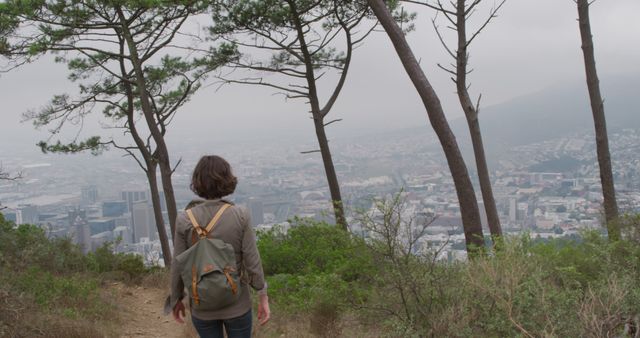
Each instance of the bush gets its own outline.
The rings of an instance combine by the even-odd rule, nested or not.
[[[640,246],[633,236],[634,232],[628,230],[622,241],[610,242],[597,231],[585,232],[576,238],[543,242],[530,240],[528,234],[518,237],[505,238],[501,250],[490,255],[479,255],[467,262],[451,263],[436,260],[439,248],[423,248],[421,238],[428,223],[415,225],[414,220],[403,217],[404,201],[399,194],[390,199],[374,201],[372,211],[361,215],[361,224],[371,236],[367,243],[375,263],[375,272],[371,275],[373,282],[368,298],[361,308],[362,319],[384,324],[386,332],[392,336],[526,336],[610,336],[622,334],[625,326],[638,328],[640,323],[628,324],[640,317],[640,308],[637,296],[640,292]],[[624,221],[629,224],[638,224],[638,218],[628,218]]]
[[[303,314],[310,314],[310,329],[312,333],[325,336],[339,336],[342,329],[339,323],[344,311],[363,301],[366,297],[369,282],[373,269],[373,260],[364,241],[335,226],[308,220],[296,219],[293,227],[286,234],[277,228],[258,234],[258,246],[267,278],[271,297],[279,312],[287,313],[292,316]]]
[[[346,281],[354,281],[361,277],[365,277],[370,274],[366,270],[371,268],[372,262],[369,252],[363,240],[354,236],[338,227],[324,223],[303,219],[296,219],[294,225],[286,234],[278,228],[259,233],[257,245],[261,255],[264,270],[266,275],[288,274],[293,275],[320,274],[335,273],[342,279]]]
[[[103,305],[99,296],[99,283],[97,279],[89,276],[76,275],[66,276],[56,276],[35,266],[14,277],[9,283],[15,290],[30,295],[38,305],[50,312],[55,312],[68,315],[78,313],[79,310],[85,315],[98,315]]]
[[[103,329],[109,325],[95,326],[97,322],[106,323],[113,321],[115,306],[110,299],[105,297],[100,287],[106,274],[124,274],[125,280],[138,280],[147,271],[140,256],[129,254],[114,254],[109,243],[94,253],[85,256],[79,246],[73,243],[70,238],[48,238],[43,230],[33,225],[21,225],[16,227],[13,223],[5,221],[0,213],[0,336],[22,337],[47,335],[53,337],[98,337],[108,335]]]
[[[627,325],[640,315],[640,281],[637,277],[637,251],[632,251],[633,243],[623,241],[611,243],[597,233],[585,232],[579,242],[568,240],[533,243],[527,236],[506,239],[502,251],[463,263],[427,262],[418,263],[413,270],[380,273],[380,277],[396,288],[383,289],[383,282],[374,287],[375,296],[368,304],[375,309],[387,304],[385,311],[370,311],[366,313],[379,320],[386,319],[387,330],[395,335],[412,336],[517,336],[532,337],[543,336],[558,337],[581,336],[620,336]],[[428,273],[419,273],[426,265]],[[409,282],[416,283],[417,287],[411,288]],[[393,316],[387,314],[395,309]]]

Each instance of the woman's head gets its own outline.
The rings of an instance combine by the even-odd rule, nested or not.
[[[233,174],[229,163],[221,157],[214,155],[208,155],[201,158],[197,164],[193,172],[191,184],[191,190],[199,196],[206,199],[214,199],[223,197],[233,193],[237,184],[237,179]]]

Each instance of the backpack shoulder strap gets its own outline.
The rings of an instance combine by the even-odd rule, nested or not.
[[[194,229],[198,235],[198,236],[202,236],[203,230],[197,221],[193,214],[191,209],[187,209],[189,210],[186,210],[187,215],[191,222],[194,228]]]
[[[226,209],[230,207],[230,204],[226,203],[224,203],[217,212],[208,224],[206,228],[203,232],[204,232],[204,236],[207,236],[213,229]]]

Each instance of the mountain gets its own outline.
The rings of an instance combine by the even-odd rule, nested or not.
[[[539,142],[579,132],[593,132],[593,123],[586,83],[574,83],[566,85],[559,85],[528,95],[516,98],[501,104],[480,109],[480,123],[487,150],[499,151],[505,147],[509,147]],[[640,102],[638,98],[640,91],[640,74],[605,76],[601,78],[601,89],[605,102],[605,111],[608,129],[611,133],[622,128],[640,128]],[[451,122],[452,128],[462,144],[470,144],[466,122],[463,117]]]

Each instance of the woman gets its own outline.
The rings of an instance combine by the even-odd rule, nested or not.
[[[250,224],[250,215],[247,209],[241,208],[222,198],[234,192],[238,180],[232,173],[230,165],[221,156],[202,156],[194,170],[191,185],[192,191],[205,200],[190,209],[197,223],[206,225],[225,204],[232,205],[223,211],[213,230],[209,233],[209,237],[219,239],[232,245],[235,251],[236,263],[241,272],[241,287],[239,300],[229,306],[213,311],[203,311],[191,310],[192,322],[201,338],[223,337],[223,326],[229,338],[251,338],[252,316],[249,285],[259,294],[258,319],[262,326],[271,319],[265,280],[260,258],[256,245],[255,236]],[[176,257],[186,250],[192,245],[193,225],[186,213],[180,213],[177,218],[174,239],[174,253],[171,269],[171,289],[170,304],[175,320],[179,323],[184,323],[185,307],[182,301],[184,294],[184,286],[176,262]]]

